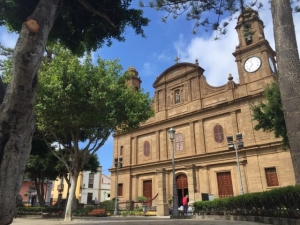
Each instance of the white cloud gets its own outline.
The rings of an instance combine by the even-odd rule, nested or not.
[[[156,67],[153,63],[145,62],[143,65],[142,72],[143,76],[150,76],[156,74]]]
[[[5,27],[2,27],[0,34],[0,41],[3,46],[11,48],[14,48],[18,38],[18,34],[14,33],[8,33]],[[2,31],[3,29],[4,31],[4,32]]]
[[[181,62],[189,62],[194,63],[196,58],[199,62],[199,66],[205,70],[204,74],[209,84],[215,86],[219,86],[225,84],[227,81],[228,74],[231,73],[236,82],[238,78],[237,64],[236,66],[235,58],[232,54],[235,50],[235,46],[239,44],[237,34],[235,28],[236,24],[236,20],[232,20],[228,26],[226,35],[221,36],[221,40],[213,41],[215,34],[212,34],[209,38],[195,37],[188,41],[184,39],[184,35],[180,34],[177,41],[174,44],[174,48],[179,51]],[[264,30],[266,39],[268,40],[273,49],[275,49],[271,11],[267,9],[259,11],[259,14],[265,26]],[[294,16],[294,20],[298,46],[299,48],[300,40],[300,25],[295,22],[300,20],[300,13],[296,13]]]
[[[159,61],[170,61],[171,59],[172,58],[168,55],[167,54],[164,50],[163,52],[158,55],[157,58]]]

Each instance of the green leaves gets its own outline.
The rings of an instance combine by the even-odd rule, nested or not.
[[[63,144],[71,142],[74,146],[80,141],[88,141],[92,145],[82,149],[90,151],[93,154],[97,149],[103,145],[108,136],[117,130],[125,131],[136,129],[140,123],[145,121],[154,114],[151,107],[152,101],[148,94],[145,94],[140,91],[136,91],[131,87],[127,87],[126,83],[133,75],[128,72],[122,74],[122,67],[118,64],[117,60],[110,61],[106,61],[99,58],[96,65],[93,65],[91,56],[88,53],[83,63],[69,51],[55,45],[52,50],[55,55],[54,59],[50,62],[43,64],[39,77],[36,111],[38,118],[38,126],[46,133],[52,133]]]
[[[288,140],[286,126],[285,122],[284,117],[283,109],[280,96],[279,86],[277,82],[275,82],[270,85],[267,85],[264,92],[264,96],[266,97],[267,102],[261,102],[256,105],[252,105],[251,108],[253,113],[252,118],[259,123],[253,128],[256,130],[262,129],[263,131],[268,132],[274,131],[275,136],[276,138],[281,137],[283,138],[282,143],[284,147],[288,147]]]
[[[131,0],[107,1],[103,0],[93,1],[85,1],[73,0],[71,1],[60,1],[58,12],[54,25],[49,35],[49,41],[54,44],[58,41],[63,45],[71,49],[74,53],[82,54],[87,50],[96,50],[104,44],[111,45],[113,39],[120,41],[124,41],[125,39],[123,33],[127,26],[132,27],[137,34],[145,37],[143,28],[148,25],[149,21],[147,18],[143,17],[143,11],[131,8]],[[1,14],[0,15],[0,24],[5,25],[11,30],[19,32],[22,25],[35,9],[39,1],[40,0],[31,0],[29,5],[27,1],[19,0],[9,0],[5,1],[0,1]],[[84,4],[84,2],[88,2],[88,4]]]

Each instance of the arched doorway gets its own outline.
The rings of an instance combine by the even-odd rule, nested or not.
[[[182,200],[184,196],[188,194],[188,180],[186,175],[185,174],[181,174],[176,177],[176,183],[178,198],[178,206],[180,207],[182,204]]]

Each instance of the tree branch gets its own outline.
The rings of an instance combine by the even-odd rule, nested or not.
[[[106,19],[108,23],[115,28],[116,26],[110,19],[110,18],[103,13],[97,10],[90,5],[84,0],[78,0],[85,8],[97,15],[105,19],[105,21]]]

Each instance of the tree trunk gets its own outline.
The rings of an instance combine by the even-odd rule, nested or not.
[[[300,118],[299,120],[300,110],[300,63],[297,45],[290,0],[272,0],[271,4],[275,41],[276,55],[278,66],[278,81],[279,83],[284,114],[288,135],[293,166],[295,174],[296,184],[300,184]]]
[[[73,172],[71,173],[70,174],[71,186],[68,198],[67,203],[65,214],[65,218],[64,221],[72,221],[72,210],[74,198],[77,184],[77,182],[79,174],[78,172]]]
[[[37,196],[39,201],[39,205],[43,207],[44,206],[45,206],[44,188],[44,180],[37,180],[36,178],[35,182],[35,186],[37,191]]]
[[[13,55],[13,65],[11,81],[7,88],[3,102],[0,108],[0,203],[0,225],[10,224],[13,219],[16,207],[15,204],[16,198],[19,193],[27,159],[28,159],[31,148],[31,142],[35,124],[35,116],[33,111],[35,99],[37,80],[37,75],[49,33],[55,20],[58,7],[59,0],[40,0],[36,8],[27,22],[23,24]]]

